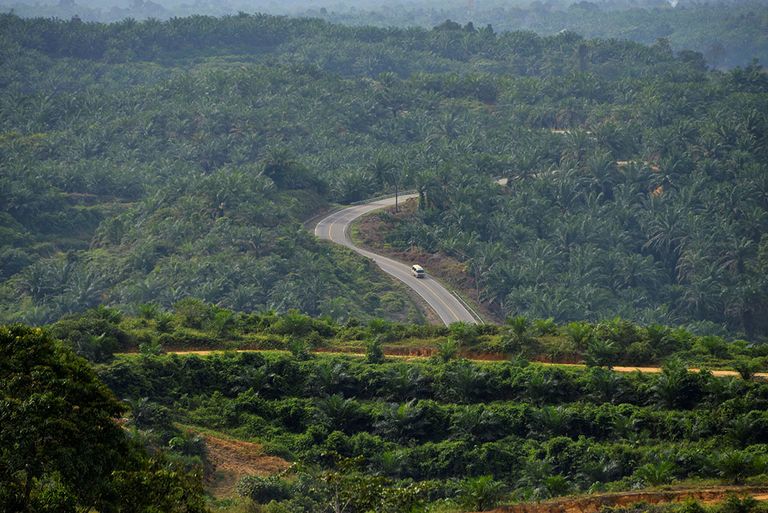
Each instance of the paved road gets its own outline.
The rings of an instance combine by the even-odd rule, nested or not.
[[[348,232],[351,223],[356,219],[369,212],[394,205],[395,199],[391,197],[356,206],[345,208],[326,217],[319,221],[314,230],[316,236],[348,247],[358,253],[375,261],[383,271],[395,277],[410,287],[425,300],[445,324],[461,321],[474,324],[478,322],[463,304],[450,292],[428,274],[422,279],[418,279],[412,276],[410,270],[410,264],[405,264],[384,256],[379,255],[355,246],[349,237]],[[400,201],[416,197],[416,194],[400,195]]]

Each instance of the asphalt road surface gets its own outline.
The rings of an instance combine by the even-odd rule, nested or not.
[[[333,213],[319,221],[314,230],[315,236],[349,247],[354,251],[375,261],[382,270],[403,282],[423,298],[446,325],[461,321],[474,324],[479,322],[459,300],[459,299],[429,275],[429,270],[424,278],[418,279],[411,274],[410,266],[419,262],[414,262],[406,264],[374,253],[358,247],[353,244],[348,234],[349,227],[354,220],[369,212],[394,205],[395,199],[391,197],[356,206],[348,207]],[[409,194],[398,197],[401,202],[418,196],[415,194]]]

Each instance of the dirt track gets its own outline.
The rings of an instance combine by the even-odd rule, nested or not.
[[[605,507],[626,506],[640,502],[652,504],[675,502],[681,502],[692,499],[705,503],[714,503],[721,502],[729,494],[750,495],[759,500],[768,500],[768,487],[729,487],[725,486],[694,490],[689,489],[681,490],[627,492],[568,498],[563,498],[535,503],[521,503],[493,509],[490,513],[598,513]]]
[[[385,356],[404,359],[424,359],[432,356],[434,351],[431,347],[421,349],[411,349],[407,351],[390,351],[385,349]],[[645,373],[662,373],[662,368],[655,367],[614,366],[611,370],[624,373],[640,372]],[[502,361],[506,358],[500,354],[469,354],[464,356],[469,360],[482,362],[495,361]],[[207,355],[224,352],[224,350],[183,350],[181,351],[168,351],[169,354],[188,355]],[[738,372],[731,370],[711,370],[713,375],[719,377],[735,377],[739,376]],[[541,365],[553,365],[577,368],[585,368],[584,364],[576,363],[534,362]],[[318,351],[319,353],[331,355],[361,355],[362,353],[356,352]],[[768,373],[754,373],[756,378],[768,379]],[[258,352],[262,350],[235,350],[235,352]],[[700,372],[700,368],[690,368],[690,372]]]

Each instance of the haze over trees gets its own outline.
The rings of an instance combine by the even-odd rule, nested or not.
[[[748,65],[755,57],[764,64],[768,59],[768,6],[764,0],[729,1],[647,0],[612,0],[596,2],[565,0],[532,1],[484,0],[374,0],[348,2],[344,0],[239,0],[186,2],[167,0],[145,1],[140,0],[124,1],[68,0],[41,2],[37,0],[0,0],[0,9],[25,17],[53,17],[68,19],[75,16],[85,21],[113,22],[129,18],[166,20],[170,18],[197,15],[224,16],[245,12],[320,18],[337,24],[433,28],[447,19],[455,20],[463,25],[471,21],[477,28],[491,24],[496,31],[533,31],[540,35],[553,35],[564,30],[574,31],[587,38],[616,38],[651,44],[659,38],[667,38],[676,51],[691,50],[701,52],[710,65],[723,68]]]

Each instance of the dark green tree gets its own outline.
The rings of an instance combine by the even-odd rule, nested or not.
[[[126,409],[99,380],[87,362],[40,329],[16,325],[0,327],[0,491],[0,508],[4,511],[81,511],[128,512],[170,511],[205,512],[200,481],[150,460],[142,450],[130,442],[118,421]]]

